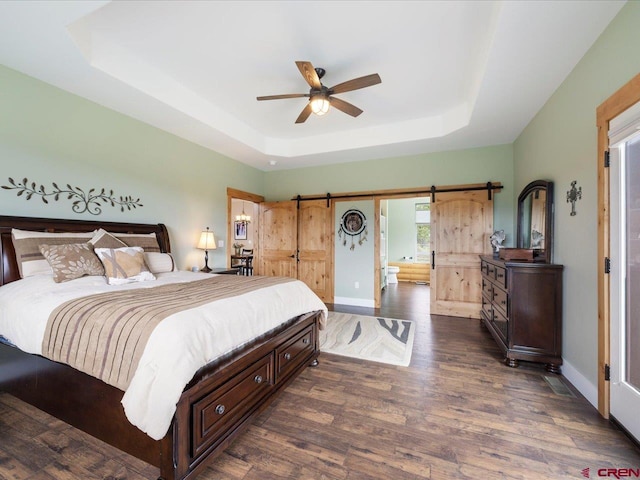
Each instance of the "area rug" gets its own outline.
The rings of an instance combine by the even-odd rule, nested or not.
[[[415,332],[415,324],[411,321],[333,312],[329,312],[325,330],[320,330],[320,351],[328,353],[371,361],[402,366],[408,366],[410,362]]]

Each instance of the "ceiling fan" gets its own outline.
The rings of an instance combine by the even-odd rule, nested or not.
[[[314,68],[311,62],[303,61],[295,61],[296,64],[302,75],[311,88],[308,94],[290,94],[263,96],[257,97],[257,101],[306,97],[310,99],[308,103],[297,118],[295,123],[301,123],[305,122],[312,112],[318,115],[324,115],[329,109],[330,105],[343,112],[355,117],[361,114],[363,111],[357,107],[345,101],[335,97],[333,95],[347,92],[367,87],[381,83],[381,78],[377,73],[353,79],[336,85],[330,88],[323,85],[320,80],[326,72],[321,68]]]

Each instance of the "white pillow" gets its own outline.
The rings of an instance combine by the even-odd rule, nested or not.
[[[111,285],[119,285],[128,283],[155,280],[155,276],[150,272],[148,267],[145,262],[144,250],[140,247],[124,247],[122,248],[96,248],[95,252],[104,266],[107,283]]]

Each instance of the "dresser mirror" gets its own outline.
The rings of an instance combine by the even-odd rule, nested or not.
[[[534,253],[534,261],[552,263],[553,227],[553,182],[542,180],[537,180],[528,184],[519,195],[517,207],[518,214],[517,235],[517,248],[532,249]]]

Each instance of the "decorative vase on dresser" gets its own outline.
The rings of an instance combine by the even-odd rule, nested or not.
[[[506,261],[487,256],[481,256],[482,282],[482,304],[481,319],[504,353],[507,365],[517,368],[520,360],[545,363],[548,372],[559,373],[562,362],[562,265],[538,262]]]

